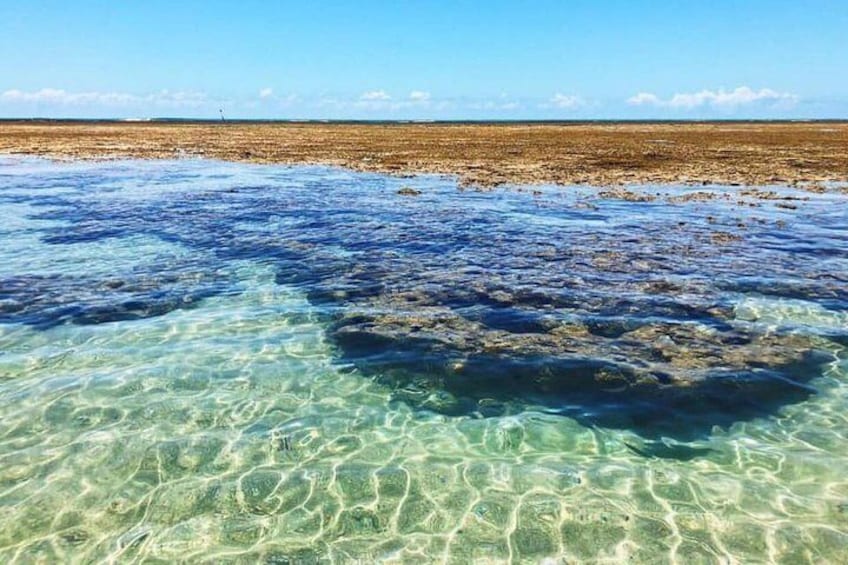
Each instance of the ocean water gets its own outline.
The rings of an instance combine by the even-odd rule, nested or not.
[[[835,563],[848,561],[848,221],[844,193],[804,193],[774,186],[766,200],[727,186],[704,187],[698,199],[683,198],[693,189],[637,187],[638,201],[601,198],[596,190],[516,187],[488,192],[459,191],[454,179],[432,176],[399,178],[320,167],[257,166],[198,160],[79,163],[3,157],[0,164],[0,553],[3,562],[530,563],[621,562],[652,563]]]

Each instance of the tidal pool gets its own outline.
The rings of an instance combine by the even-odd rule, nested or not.
[[[364,562],[839,562],[848,559],[848,218],[842,192],[811,193],[776,187],[756,193],[735,187],[681,188],[636,187],[620,200],[590,188],[511,188],[486,192],[460,191],[453,179],[433,176],[398,178],[320,167],[260,166],[197,160],[79,163],[5,157],[0,160],[0,552],[3,562],[181,561],[297,563]]]

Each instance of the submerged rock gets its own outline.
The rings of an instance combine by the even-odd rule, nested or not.
[[[728,325],[721,330],[703,324],[632,320],[633,328],[614,332],[591,332],[586,324],[562,313],[548,313],[533,327],[524,324],[518,332],[485,325],[486,315],[463,316],[463,311],[442,307],[417,307],[414,311],[388,299],[390,304],[372,301],[370,307],[343,314],[333,325],[330,334],[345,359],[392,388],[398,398],[424,408],[451,414],[474,414],[489,416],[536,406],[605,425],[619,425],[676,434],[682,430],[674,415],[683,413],[699,430],[764,413],[783,402],[800,400],[813,392],[805,383],[819,373],[818,366],[833,356],[818,349],[820,342],[806,335],[751,332]],[[434,404],[430,399],[433,391],[448,392],[452,402]],[[413,382],[418,392],[410,395],[408,386]],[[492,410],[492,400],[499,402],[499,410]]]
[[[97,323],[159,315],[219,292],[239,292],[224,274],[234,262],[262,263],[276,270],[276,283],[301,290],[328,324],[327,333],[341,362],[351,363],[415,407],[449,414],[483,416],[542,409],[609,425],[638,428],[645,433],[695,434],[772,411],[806,397],[824,359],[822,337],[749,316],[737,317],[739,301],[750,295],[808,302],[825,309],[843,309],[846,303],[845,278],[834,266],[844,259],[845,216],[827,202],[800,201],[789,226],[782,210],[762,210],[757,221],[745,222],[732,202],[722,198],[687,198],[661,203],[640,188],[605,198],[590,190],[580,194],[462,193],[445,180],[420,179],[428,198],[385,198],[389,195],[419,192],[392,179],[326,170],[255,169],[240,182],[209,179],[210,187],[193,180],[192,186],[122,199],[93,199],[97,176],[75,178],[76,190],[42,200],[37,194],[9,197],[32,206],[45,206],[36,219],[49,221],[39,234],[44,243],[68,246],[139,236],[167,242],[203,259],[144,263],[103,277],[65,274],[47,277],[22,274],[0,280],[0,321],[47,327],[62,323]],[[848,332],[832,327],[826,338],[844,344]],[[169,185],[165,172],[149,181]]]
[[[94,276],[76,275],[24,275],[0,279],[0,323],[24,323],[44,329],[65,323],[92,324],[140,319],[162,315],[177,309],[192,309],[203,299],[222,292],[225,286],[223,276],[213,272],[197,271],[190,268],[181,270],[151,272],[140,275],[130,274],[123,278],[101,280]]]

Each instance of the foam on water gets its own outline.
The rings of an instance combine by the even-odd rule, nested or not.
[[[848,397],[844,271],[846,255],[846,220],[825,195],[788,210],[757,211],[765,222],[793,221],[791,232],[755,228],[733,251],[739,259],[768,255],[771,265],[729,267],[736,258],[703,257],[688,275],[676,274],[675,300],[694,309],[646,311],[633,287],[628,291],[639,328],[679,322],[674,340],[713,333],[793,340],[824,354],[813,372],[794,382],[805,394],[783,396],[766,411],[689,423],[681,413],[676,425],[694,430],[683,441],[635,424],[608,425],[580,414],[605,410],[580,397],[570,410],[526,394],[511,410],[486,410],[501,401],[475,397],[473,411],[443,411],[455,389],[424,384],[415,359],[404,361],[404,380],[384,379],[379,365],[340,344],[338,321],[372,312],[411,315],[381,295],[361,303],[357,293],[374,279],[337,279],[329,266],[409,269],[396,258],[414,246],[425,272],[400,271],[422,285],[435,284],[425,245],[444,244],[445,262],[455,250],[447,242],[403,240],[404,231],[380,240],[378,224],[391,225],[388,208],[419,230],[435,230],[466,214],[505,219],[502,227],[487,222],[486,239],[511,239],[519,248],[503,248],[520,258],[542,244],[512,230],[516,223],[534,229],[594,230],[631,233],[637,223],[657,230],[680,217],[736,218],[738,210],[722,202],[693,208],[595,201],[590,191],[577,192],[564,203],[511,193],[459,194],[450,179],[423,177],[410,181],[315,167],[283,168],[200,162],[54,163],[20,158],[0,165],[0,315],[0,557],[7,562],[206,560],[217,562],[576,562],[840,562],[848,558]],[[486,310],[453,296],[432,308],[486,322],[511,339],[527,330],[499,306]],[[608,303],[545,310],[544,317],[572,325]],[[451,355],[466,355],[477,330],[454,325]],[[541,287],[549,283],[532,262],[492,259],[492,268],[521,267]],[[811,259],[781,255],[777,241],[796,237]],[[626,287],[645,266],[631,261],[613,294]],[[394,194],[406,182],[425,190],[414,202]],[[701,303],[722,305],[725,317],[696,316]],[[391,343],[402,347],[412,330],[394,325]],[[638,261],[663,251],[640,239]],[[538,311],[514,298],[525,320]],[[520,286],[505,269],[501,290]],[[248,204],[227,192],[249,187]],[[323,205],[330,221],[315,228],[324,216],[306,209]],[[586,200],[601,210],[566,211]],[[587,280],[603,262],[576,272]],[[705,282],[698,277],[711,269],[722,275]],[[351,239],[358,229],[372,230],[359,241]],[[287,201],[303,211],[285,215]],[[618,335],[605,344],[624,348]],[[442,215],[427,219],[428,205]]]

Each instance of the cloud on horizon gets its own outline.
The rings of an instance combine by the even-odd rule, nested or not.
[[[90,106],[97,105],[111,107],[118,107],[142,104],[153,104],[159,106],[184,107],[197,107],[210,102],[206,94],[200,92],[186,91],[174,91],[165,90],[146,95],[138,95],[116,92],[70,92],[62,89],[48,88],[43,88],[36,91],[24,91],[16,89],[7,90],[0,94],[0,101],[12,103],[37,104],[43,103],[67,106]]]
[[[560,109],[574,109],[582,107],[586,105],[586,103],[581,97],[574,95],[567,95],[557,92],[548,102],[547,107],[552,107]]]
[[[371,91],[366,91],[360,96],[360,100],[365,101],[387,101],[391,100],[391,96],[383,90],[373,90]]]
[[[375,113],[382,112],[395,113],[405,111],[417,113],[424,111],[441,111],[450,106],[449,101],[433,99],[430,92],[421,90],[411,90],[406,98],[401,96],[396,99],[384,90],[374,90],[364,92],[357,98],[352,100],[342,97],[323,97],[317,103],[318,108],[333,108],[338,111],[353,110]]]
[[[580,110],[590,107],[589,103],[580,96],[557,93],[548,100],[514,98],[505,93],[488,98],[475,97],[442,98],[433,96],[428,90],[414,89],[401,96],[395,96],[383,89],[368,90],[357,95],[343,95],[323,94],[305,98],[295,93],[278,94],[268,85],[242,97],[227,98],[211,96],[201,92],[164,90],[148,94],[136,94],[117,92],[73,92],[56,88],[44,88],[32,91],[13,89],[0,92],[0,102],[11,115],[77,116],[96,115],[108,116],[133,115],[148,115],[168,111],[184,116],[217,115],[217,108],[229,108],[231,113],[240,109],[254,116],[274,114],[274,109],[283,110],[288,115],[308,117],[401,117],[462,119],[468,116],[484,118],[489,116],[505,118],[532,115],[533,110]]]
[[[704,90],[693,93],[676,93],[671,98],[663,99],[655,94],[647,92],[641,92],[627,99],[627,104],[634,106],[652,106],[662,108],[683,109],[688,110],[708,106],[719,108],[731,109],[741,106],[755,104],[766,104],[775,107],[790,107],[799,101],[799,97],[793,93],[780,92],[767,88],[754,90],[747,86],[742,86],[730,91],[722,89],[716,91]]]
[[[219,107],[249,117],[280,117],[330,119],[336,118],[485,119],[547,119],[577,116],[610,119],[643,114],[650,109],[657,116],[679,116],[684,112],[700,115],[730,115],[736,111],[769,116],[785,115],[796,110],[806,111],[814,101],[799,98],[796,94],[765,88],[756,90],[744,85],[728,91],[723,89],[674,94],[664,98],[651,92],[641,92],[625,100],[594,100],[566,91],[558,91],[548,98],[521,97],[502,93],[488,97],[482,96],[441,97],[423,89],[412,89],[401,93],[378,89],[361,92],[300,94],[294,93],[277,93],[270,85],[256,90],[224,96],[197,91],[169,90],[147,93],[133,93],[114,91],[72,91],[53,87],[30,90],[16,88],[0,91],[0,116],[73,117],[108,117],[170,115],[184,117],[200,117],[217,116]]]

